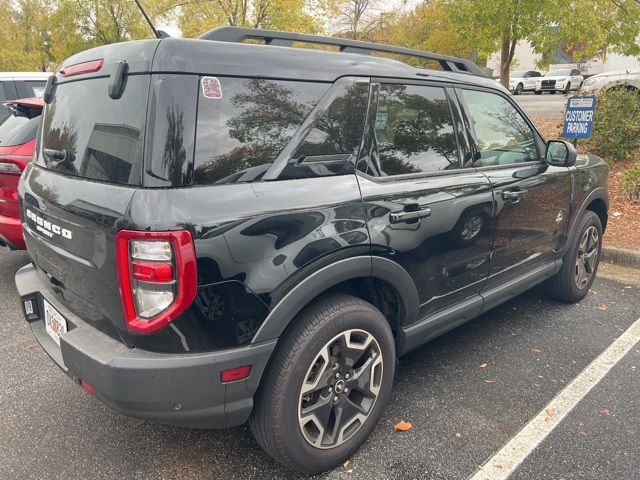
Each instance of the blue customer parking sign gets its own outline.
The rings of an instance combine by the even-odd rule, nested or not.
[[[582,139],[588,138],[592,135],[594,114],[596,105],[596,96],[582,96],[569,98],[567,104],[564,122],[563,135],[564,138]]]

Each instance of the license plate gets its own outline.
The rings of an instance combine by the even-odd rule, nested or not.
[[[60,337],[67,332],[67,323],[63,316],[56,311],[47,301],[43,299],[45,323],[46,331],[57,344],[60,345]]]

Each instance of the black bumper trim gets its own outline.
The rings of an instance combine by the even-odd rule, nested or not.
[[[47,291],[33,265],[27,265],[18,271],[15,278],[18,291],[22,299],[37,299],[42,313],[42,296],[75,327],[61,337],[60,348],[46,332],[43,319],[30,322],[32,332],[44,350],[61,369],[77,383],[81,379],[96,389],[95,396],[123,414],[167,424],[195,428],[221,428],[239,425],[247,421],[253,406],[253,398],[264,370],[277,341],[273,340],[237,349],[195,354],[164,354],[130,348],[86,323],[59,303],[55,297],[45,295]],[[251,374],[247,379],[225,384],[220,381],[221,370],[252,364]]]

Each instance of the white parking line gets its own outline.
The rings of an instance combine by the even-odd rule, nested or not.
[[[475,473],[470,476],[468,480],[503,480],[508,478],[514,471],[554,429],[592,388],[600,382],[603,378],[640,340],[640,319],[638,319],[617,339],[601,354],[595,359],[540,412],[505,445],[482,465]]]

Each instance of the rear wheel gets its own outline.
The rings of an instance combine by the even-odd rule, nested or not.
[[[549,92],[551,95],[555,95],[556,94],[556,90],[550,90]]]
[[[523,92],[523,85],[522,83],[518,83],[517,87],[516,85],[515,94],[517,95],[521,95]]]
[[[317,473],[338,465],[361,445],[373,429],[383,411],[391,390],[395,367],[395,347],[393,335],[385,317],[372,305],[358,298],[346,295],[334,295],[318,301],[304,311],[281,340],[259,390],[250,423],[254,436],[264,449],[277,461],[288,467],[307,473]]]
[[[542,91],[541,90],[537,90],[533,93],[535,93],[535,95],[542,95]]]
[[[602,244],[602,226],[599,217],[593,211],[586,211],[577,226],[576,235],[571,246],[563,258],[563,265],[560,271],[545,283],[546,290],[554,297],[565,302],[576,302],[582,299],[587,293],[595,278],[598,266]]]

